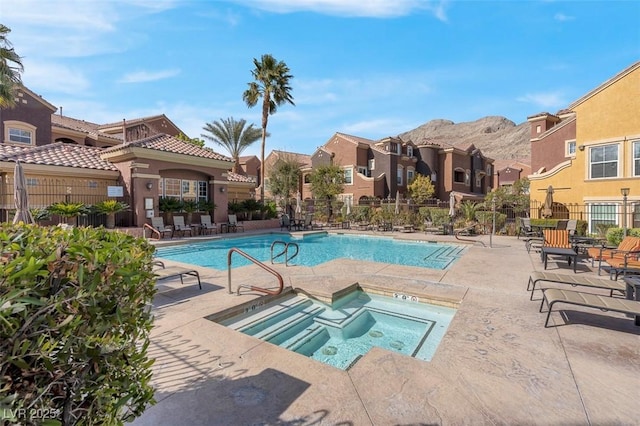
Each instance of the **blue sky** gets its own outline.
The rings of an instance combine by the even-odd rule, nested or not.
[[[23,83],[54,105],[63,107],[63,115],[100,123],[112,122],[164,113],[191,137],[200,137],[204,123],[231,117],[260,125],[260,108],[247,108],[241,97],[251,79],[252,60],[268,52],[288,65],[294,78],[291,82],[295,106],[283,106],[269,118],[267,148],[310,154],[338,131],[375,140],[408,131],[432,119],[444,118],[457,122],[472,121],[488,115],[503,115],[518,124],[540,111],[558,111],[640,59],[640,1],[549,1],[303,0],[241,0],[219,1],[197,0],[1,0],[0,21],[13,31],[8,36],[24,63]],[[259,154],[259,141],[243,154]]]

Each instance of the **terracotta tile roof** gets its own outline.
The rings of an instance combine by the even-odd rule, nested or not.
[[[208,148],[202,148],[187,142],[178,139],[172,136],[165,134],[156,134],[156,135],[107,148],[102,151],[106,153],[116,151],[124,148],[131,147],[145,148],[154,150],[186,155],[223,161],[233,162],[233,160]]]
[[[235,173],[231,172],[227,172],[227,180],[231,182],[235,182],[256,183],[256,180],[253,178]]]
[[[102,149],[80,145],[60,143],[55,143],[46,145],[13,151],[7,146],[3,146],[0,150],[0,161],[14,161],[19,160],[23,163],[89,169],[100,170],[117,171],[118,169],[110,163],[101,159],[100,156]]]
[[[376,145],[381,141],[376,141],[369,139],[355,136],[337,132],[336,135],[341,138],[352,143],[357,144],[362,143],[367,144],[374,150],[382,153],[389,154],[389,152]]]
[[[52,114],[51,117],[52,123],[52,127],[57,127],[81,132],[85,133],[95,139],[99,136],[102,138],[106,138],[118,141],[122,140],[122,134],[109,134],[103,133],[98,130],[99,125],[98,124],[65,116],[61,116],[58,114]]]
[[[302,166],[311,165],[311,157],[310,155],[292,152],[276,150],[272,150],[269,156],[273,156],[277,158],[281,156],[286,156],[295,160]]]
[[[146,117],[138,118],[128,120],[124,119],[127,125],[131,125],[143,122],[157,119],[162,118],[169,119],[163,114],[151,116]],[[121,127],[123,123],[121,120],[117,122],[107,123],[98,125],[98,128],[102,128]]]

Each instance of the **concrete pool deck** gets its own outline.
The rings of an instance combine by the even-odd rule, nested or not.
[[[544,269],[538,253],[527,253],[524,242],[513,237],[493,237],[492,249],[486,236],[480,238],[488,247],[470,243],[464,256],[445,271],[339,259],[316,267],[274,265],[288,286],[328,294],[355,283],[428,296],[441,303],[460,306],[431,362],[425,362],[375,347],[346,372],[215,324],[204,317],[256,298],[259,293],[249,293],[238,296],[227,292],[227,272],[201,268],[202,291],[187,278],[183,287],[179,279],[163,282],[154,301],[155,325],[148,354],[155,359],[153,382],[157,402],[132,424],[137,425],[455,425],[537,424],[542,425],[592,424],[640,425],[640,331],[626,315],[568,306],[551,315],[552,328],[544,328],[545,314],[539,313],[540,293],[531,302],[526,287],[530,272]],[[274,287],[274,277],[254,265],[232,270],[233,289],[239,284]],[[378,234],[400,238],[462,243],[449,236],[386,232]],[[566,262],[551,260],[548,271],[574,274]],[[577,274],[597,275],[584,258],[579,258]]]

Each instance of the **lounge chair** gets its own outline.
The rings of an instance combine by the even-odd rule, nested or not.
[[[209,215],[201,215],[200,219],[201,221],[201,227],[202,233],[212,234],[213,233],[217,233],[217,225],[211,221],[211,216]]]
[[[173,219],[174,224],[175,232],[181,232],[183,236],[187,233],[188,231],[190,236],[192,236],[192,228],[189,226],[185,225],[184,218],[184,216],[174,216]]]
[[[529,237],[535,237],[539,236],[539,234],[533,230],[532,226],[531,225],[531,219],[529,218],[520,218],[520,226],[518,230],[517,239],[518,237],[519,240],[520,236]]]
[[[527,286],[527,290],[531,291],[530,300],[533,300],[533,294],[536,288],[536,284],[539,282],[549,282],[574,286],[580,286],[610,290],[610,296],[613,296],[614,291],[625,293],[626,287],[624,283],[620,281],[615,281],[608,279],[598,278],[582,275],[571,275],[555,273],[536,271],[531,274]]]
[[[608,247],[604,246],[600,247],[593,247],[587,248],[587,255],[592,261],[592,266],[595,266],[594,263],[597,259],[598,263],[598,276],[601,273],[602,261],[607,259],[611,260],[615,258],[623,259],[627,253],[640,250],[640,237],[626,236],[617,247]]]
[[[544,295],[540,307],[540,312],[544,312],[542,310],[545,302],[547,303],[548,311],[545,323],[545,328],[548,327],[549,318],[554,304],[559,303],[564,303],[573,305],[598,309],[602,311],[607,311],[618,312],[637,316],[640,316],[640,301],[630,300],[593,294],[553,288],[544,289]]]
[[[622,257],[616,256],[609,258],[605,258],[604,260],[609,266],[610,278],[617,280],[620,275],[625,276],[628,274],[640,274],[640,251],[628,251]]]
[[[567,222],[566,230],[569,231],[569,235],[571,236],[575,235],[575,233],[577,229],[577,220],[573,219],[569,220]]]
[[[228,214],[228,225],[227,223],[228,228],[233,230],[233,232],[237,232],[238,229],[242,229],[243,233],[244,231],[244,226],[239,224],[237,218],[238,217],[234,214],[230,214],[229,216]]]
[[[154,232],[158,237],[159,240],[168,234],[170,239],[172,238],[174,230],[172,226],[164,224],[162,217],[151,217],[151,225],[147,224],[144,225],[144,228],[149,228],[153,234]]]
[[[284,229],[291,230],[291,222],[290,218],[288,214],[282,214],[280,218],[280,229],[282,230]]]
[[[202,289],[200,277],[198,271],[194,269],[191,269],[178,266],[174,266],[166,267],[162,261],[154,261],[153,264],[159,266],[159,268],[155,268],[153,271],[157,281],[178,277],[180,278],[182,284],[184,285],[183,276],[192,276],[197,278],[198,284],[200,289]]]

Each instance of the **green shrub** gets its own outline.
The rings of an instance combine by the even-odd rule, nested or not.
[[[434,226],[439,226],[450,222],[451,219],[449,215],[449,209],[445,208],[430,208],[430,215],[432,222]]]
[[[608,227],[606,234],[607,243],[612,246],[618,246],[624,237],[622,228],[612,227]],[[627,236],[640,237],[640,228],[627,228]]]
[[[73,228],[67,231],[57,227],[2,224],[0,228],[0,390],[0,416],[10,423],[37,424],[43,420],[18,418],[19,413],[40,412],[54,418],[49,424],[121,424],[140,415],[148,403],[153,403],[153,390],[150,385],[152,360],[147,357],[152,318],[149,306],[156,291],[151,265],[154,248],[144,240],[102,228]]]

